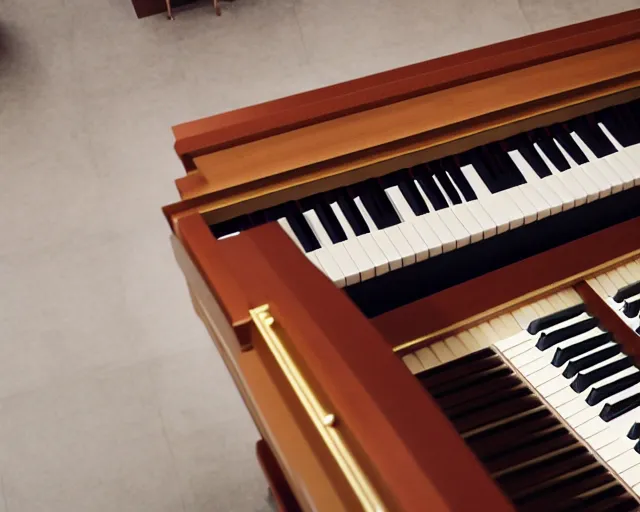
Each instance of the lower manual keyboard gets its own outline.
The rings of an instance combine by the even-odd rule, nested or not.
[[[591,315],[575,290],[567,289],[406,355],[403,359],[441,406],[449,418],[513,501],[527,510],[590,510],[626,510],[635,510],[640,492],[640,369],[611,333],[601,326],[599,319]],[[633,496],[633,505],[626,509],[628,496]],[[624,484],[619,488],[611,483],[611,479]],[[598,497],[607,496],[601,504]],[[593,487],[586,485],[593,479]],[[573,461],[582,461],[574,467]]]
[[[488,348],[415,375],[435,399],[461,435],[519,511],[632,511],[638,508],[638,501],[615,477],[551,411],[537,395],[494,349]]]

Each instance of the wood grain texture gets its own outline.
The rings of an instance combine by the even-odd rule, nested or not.
[[[187,170],[194,170],[193,157],[309,125],[461,84],[624,41],[637,37],[639,29],[640,9],[615,15],[455,54],[273,101],[178,125],[173,128],[176,140],[175,147]]]
[[[437,406],[389,348],[386,342],[342,292],[317,271],[276,224],[260,226],[221,243],[230,257],[242,255],[242,265],[246,268],[246,255],[253,255],[253,262],[240,285],[252,290],[252,301],[268,303],[276,319],[290,338],[297,362],[316,391],[322,394],[323,402],[330,404],[340,420],[340,429],[357,458],[387,502],[397,503],[397,510],[423,510],[426,502],[434,510],[468,510],[478,498],[493,510],[512,510],[510,505],[460,438]],[[461,480],[468,482],[463,491],[455,482]]]
[[[196,158],[196,165],[209,184],[197,194],[227,189],[290,172],[304,172],[313,167],[367,152],[375,159],[387,159],[379,153],[390,145],[398,146],[400,141],[412,141],[419,136],[428,137],[429,133],[464,122],[561,95],[600,83],[606,83],[625,77],[632,79],[634,74],[640,73],[640,39],[583,54],[428,94],[411,99],[270,137]],[[400,154],[405,151],[401,146],[396,152]]]
[[[583,273],[640,248],[640,218],[636,218],[499,269],[374,318],[370,320],[391,346],[395,347],[447,328],[472,317],[520,298],[564,280],[563,287],[584,279]],[[414,350],[421,345],[416,345],[409,350]],[[576,276],[572,282],[571,276]]]
[[[621,84],[611,84],[604,89],[575,91],[551,102],[520,107],[515,110],[473,122],[462,123],[430,134],[428,147],[424,148],[425,142],[417,142],[403,146],[407,152],[395,157],[396,149],[363,155],[341,163],[332,162],[330,166],[308,173],[294,172],[251,183],[246,186],[197,195],[206,181],[199,171],[195,171],[175,181],[183,198],[193,197],[165,207],[165,215],[176,217],[196,212],[201,213],[211,225],[237,216],[355,183],[374,177],[378,177],[394,171],[465,151],[474,147],[505,139],[513,135],[597,111],[613,105],[623,104],[640,97],[640,78]]]

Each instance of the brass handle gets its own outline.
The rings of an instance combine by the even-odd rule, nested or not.
[[[336,427],[337,423],[337,416],[324,408],[294,362],[280,338],[273,328],[275,321],[269,310],[269,306],[266,304],[250,310],[251,317],[259,332],[269,348],[276,361],[304,408],[334,459],[338,465],[359,501],[364,511],[369,512],[384,512],[386,509],[373,487],[353,456]]]

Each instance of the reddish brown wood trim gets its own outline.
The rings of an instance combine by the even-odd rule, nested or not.
[[[431,398],[388,347],[387,343],[347,297],[312,266],[276,223],[247,231],[220,244],[234,274],[245,268],[240,278],[240,286],[251,293],[250,302],[267,302],[291,343],[297,361],[316,390],[331,404],[339,419],[340,430],[376,485],[387,498],[398,504],[398,510],[421,511],[428,502],[431,510],[471,510],[478,501],[491,510],[512,510],[511,506]],[[460,480],[466,483],[461,489]]]
[[[194,169],[193,157],[352,113],[403,100],[423,94],[530,66],[636,38],[640,33],[640,9],[623,13],[451,55],[343,83],[175,126],[173,130],[176,138],[175,149],[188,170]]]
[[[249,314],[250,305],[247,296],[221,256],[220,244],[211,233],[207,225],[199,214],[192,214],[176,221],[175,231],[218,302],[223,310],[229,322],[234,328],[240,342],[246,344],[249,340],[250,319]]]
[[[640,363],[640,338],[596,292],[589,286],[587,282],[583,281],[575,286],[576,291],[579,293],[587,307],[588,311],[599,319],[602,326],[613,334],[616,341],[622,345],[624,353],[633,357],[636,363]]]
[[[286,479],[267,443],[263,440],[259,440],[256,444],[256,454],[261,467],[268,481],[278,508],[278,512],[302,512],[302,511],[292,492]]]
[[[372,319],[372,323],[391,345],[395,346],[447,327],[531,292],[545,287],[573,275],[583,272],[640,248],[640,217],[614,226],[476,278]]]

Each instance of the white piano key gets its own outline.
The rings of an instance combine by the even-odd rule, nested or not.
[[[338,287],[342,288],[347,285],[345,277],[337,263],[335,261],[327,248],[322,247],[307,254],[314,254],[318,260],[328,278]]]
[[[567,186],[561,176],[553,174],[551,176],[547,176],[541,182],[547,184],[552,188],[556,195],[560,200],[562,204],[562,211],[566,211],[572,209],[576,204],[575,196]]]
[[[360,274],[356,265],[351,258],[343,245],[339,244],[333,244],[323,225],[314,210],[309,210],[303,213],[303,214],[313,232],[320,243],[331,255],[333,259],[340,269],[345,281],[346,285],[354,284],[360,281]],[[320,261],[326,270],[326,266],[318,254]]]
[[[310,253],[306,253],[307,258],[322,272],[326,274],[326,273],[315,253],[316,252],[308,252]]]
[[[414,213],[398,186],[393,186],[385,189],[385,193],[396,210],[399,216],[402,221],[408,221],[416,217],[415,213]]]
[[[525,330],[523,330],[508,338],[495,342],[495,347],[503,353],[510,349],[523,343],[527,341],[530,341],[535,338],[534,336],[529,333]]]
[[[547,156],[537,143],[534,143],[534,147],[536,151],[550,170],[553,176],[557,176],[557,181],[560,181],[572,195],[575,206],[580,206],[586,203],[588,195],[584,188],[570,171],[561,172]],[[552,176],[548,176],[542,181],[546,180]],[[555,182],[552,179],[550,186]]]
[[[570,155],[566,152],[564,148],[557,140],[553,139],[558,149],[569,163],[571,168],[563,172],[572,174],[587,193],[587,202],[591,202],[597,200],[601,195],[601,187],[596,183],[593,180],[585,170],[574,161]]]
[[[491,218],[496,226],[496,230],[498,234],[508,231],[510,227],[511,218],[510,213],[510,209],[507,204],[505,205],[501,195],[497,200],[484,183],[473,166],[469,164],[461,167],[461,171],[478,197],[478,201],[486,212]]]
[[[598,125],[607,138],[611,141],[614,146],[618,151],[618,160],[624,164],[634,178],[634,185],[636,186],[640,185],[640,158],[634,158],[633,151],[621,145],[610,132],[603,123],[598,123]]]
[[[633,441],[627,438],[619,438],[607,445],[602,447],[598,450],[598,454],[605,462],[610,460],[633,448]],[[638,461],[640,463],[640,456]]]
[[[438,211],[437,213],[440,219],[445,225],[455,240],[456,248],[460,248],[470,244],[470,235],[450,208],[446,208]]]
[[[456,359],[455,355],[445,343],[444,341],[433,343],[430,347],[435,354],[442,363],[445,363]]]
[[[471,244],[477,242],[484,238],[484,229],[477,220],[474,213],[469,208],[468,202],[453,205],[450,209],[454,214],[469,235]]]
[[[482,230],[482,235],[485,240],[497,234],[497,226],[495,222],[484,209],[478,200],[474,200],[465,204],[470,214],[475,218]]]
[[[425,347],[418,350],[414,353],[418,358],[425,369],[427,369],[438,366],[442,363],[437,357],[433,351],[429,347]]]
[[[402,359],[405,364],[414,375],[424,370],[424,368],[417,357],[413,354],[409,354],[402,357]]]
[[[536,312],[530,304],[527,304],[513,311],[513,315],[516,320],[522,328],[522,329],[526,330],[529,326],[532,321],[538,318],[538,316]]]
[[[449,348],[456,358],[462,357],[470,353],[469,349],[463,344],[461,340],[459,340],[457,336],[450,336],[444,340],[445,345]]]
[[[634,451],[631,445],[629,450],[608,461],[610,467],[619,474],[639,463],[640,463],[640,454]]]
[[[344,231],[348,239],[342,243],[356,265],[360,274],[360,279],[363,281],[384,273],[388,270],[388,263],[379,249],[371,238],[369,234],[363,235],[362,239],[357,239],[356,235],[337,202],[332,202],[330,206]],[[365,236],[369,242],[369,248],[373,254],[371,255],[364,249],[362,243]],[[375,263],[374,261],[371,256],[375,258]]]
[[[383,229],[381,232],[385,233],[401,257],[402,261],[402,266],[407,266],[416,263],[416,257],[410,245],[407,241],[398,225],[394,225]]]
[[[598,158],[576,132],[572,131],[570,135],[584,154],[590,161],[582,167],[589,165],[594,171],[587,171],[592,173],[599,180],[602,187],[607,191],[607,186],[609,191],[606,195],[617,193],[623,190],[623,182],[607,162]]]
[[[608,163],[614,171],[621,179],[623,190],[629,189],[635,186],[635,180],[636,178],[632,169],[633,167],[633,162],[629,160],[627,155],[625,153],[618,152],[603,156],[602,160]]]
[[[440,216],[440,211],[430,212],[420,217],[419,218],[424,220],[441,242],[442,252],[445,253],[454,250],[456,247],[456,239]]]
[[[411,222],[413,226],[427,246],[429,253],[429,257],[433,257],[442,254],[443,250],[443,246],[442,242],[435,232],[434,232],[426,218],[426,217],[429,214],[414,218]]]
[[[363,204],[359,196],[354,198],[354,202],[363,217],[372,237],[376,244],[382,252],[389,266],[390,270],[395,270],[402,267],[402,259],[399,253],[389,239],[386,233],[379,231]]]
[[[419,234],[412,223],[408,222],[401,222],[398,226],[402,234],[410,246],[415,257],[415,261],[418,262],[425,260],[429,258],[429,248],[423,239]]]
[[[450,207],[454,204],[453,202],[446,192],[445,188],[444,188],[440,182],[439,178],[435,175],[432,176],[434,182],[442,195],[444,197],[448,207]]]
[[[350,256],[356,267],[360,275],[360,281],[364,281],[376,276],[376,268],[371,261],[363,249],[360,243],[357,239],[348,239],[336,245],[342,245]]]
[[[290,225],[286,218],[284,217],[278,219],[278,223],[285,232],[298,247],[303,253],[305,252],[303,247],[297,238]]]
[[[538,213],[537,210],[529,200],[523,191],[522,187],[525,187],[525,184],[520,186],[511,188],[506,191],[515,204],[517,204],[523,215],[524,224],[529,224],[537,220]]]
[[[511,159],[522,174],[527,182],[525,185],[521,185],[530,201],[535,207],[537,211],[537,217],[539,221],[551,214],[551,206],[547,198],[550,195],[549,186],[543,182],[527,161],[522,155],[519,150],[508,151],[508,153]],[[554,204],[557,203],[557,198],[552,198]],[[555,194],[552,189],[550,194]]]
[[[623,480],[628,485],[632,487],[640,483],[640,461],[636,465],[622,472],[620,476]]]
[[[240,231],[236,231],[236,232],[229,233],[225,235],[223,235],[217,238],[217,240],[222,240],[236,236],[240,234]]]

